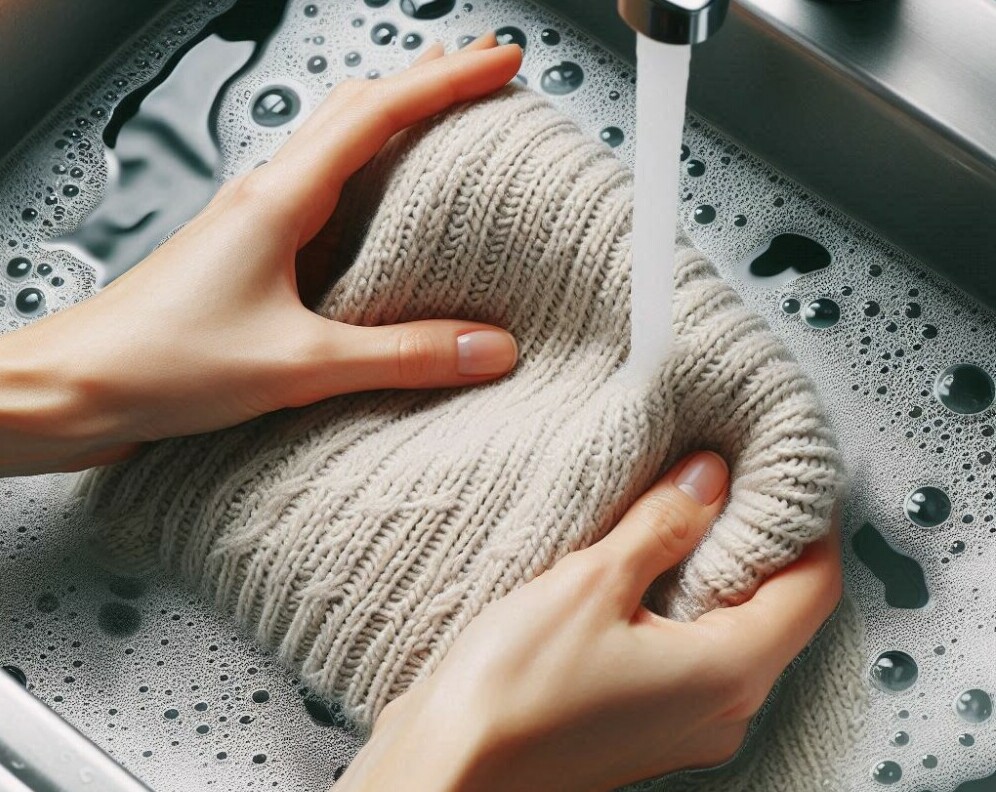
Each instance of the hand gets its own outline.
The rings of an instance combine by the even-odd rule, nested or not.
[[[345,181],[370,160],[394,134],[459,102],[483,96],[508,83],[521,65],[521,51],[516,45],[498,46],[493,34],[445,57],[441,45],[430,48],[412,68],[382,80],[342,82],[269,163],[225,184],[208,207],[142,263],[90,299],[0,339],[0,475],[76,469],[117,461],[129,455],[142,442],[224,428],[281,408],[302,405],[340,394],[368,389],[467,386],[502,375],[514,366],[518,350],[511,336],[498,328],[452,319],[370,328],[334,323],[315,314],[303,305],[298,283],[315,281],[316,272],[300,272],[299,251],[320,232],[333,212]],[[326,283],[334,262],[317,279]]]
[[[713,766],[733,757],[776,679],[831,613],[842,593],[837,536],[811,546],[796,563],[769,579],[745,604],[710,612],[691,623],[672,622],[647,611],[640,602],[650,583],[692,551],[725,503],[727,468],[716,454],[704,453],[686,458],[636,504],[608,536],[590,548],[568,555],[549,571],[484,610],[463,632],[434,674],[385,708],[369,740],[335,788],[337,792],[392,789],[445,790],[603,790],[685,768]]]

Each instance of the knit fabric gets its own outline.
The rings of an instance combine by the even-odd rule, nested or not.
[[[466,624],[489,603],[532,578],[564,555],[597,541],[672,461],[696,447],[716,449],[732,464],[731,500],[706,539],[675,574],[660,582],[651,598],[661,612],[682,620],[747,598],[765,577],[795,559],[806,544],[825,534],[841,483],[840,460],[813,387],[765,323],[746,308],[703,256],[682,239],[676,256],[675,353],[649,381],[616,377],[628,353],[632,175],[611,153],[530,91],[511,89],[400,136],[348,187],[328,231],[336,249],[356,256],[316,309],[330,318],[363,326],[445,316],[479,320],[507,327],[520,343],[519,367],[502,381],[472,389],[351,395],[266,417],[223,432],[156,443],[131,462],[90,474],[83,484],[90,510],[101,519],[108,553],[128,567],[164,564],[212,599],[298,670],[310,689],[340,699],[359,724],[370,724],[385,704],[434,669]]]

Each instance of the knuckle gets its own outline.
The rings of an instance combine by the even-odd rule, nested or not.
[[[644,529],[652,533],[661,548],[663,554],[670,557],[684,553],[684,549],[691,529],[691,520],[685,510],[675,504],[674,499],[664,494],[652,494],[642,501],[636,515]]]
[[[416,387],[427,385],[432,382],[439,367],[441,356],[438,347],[430,333],[420,328],[406,328],[398,334],[396,351],[398,375],[401,382]]]

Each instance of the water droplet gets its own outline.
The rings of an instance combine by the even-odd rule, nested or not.
[[[45,295],[38,289],[33,287],[29,287],[22,290],[16,295],[15,302],[16,309],[23,315],[32,315],[39,312],[44,306],[45,302]]]
[[[369,7],[375,8],[379,8],[385,6],[391,0],[364,0],[365,4]]]
[[[69,174],[72,178],[78,179],[83,177],[84,173],[83,169],[77,166],[70,169]]]
[[[712,205],[704,204],[697,207],[692,214],[695,221],[701,224],[708,224],[713,222],[717,215],[715,208]]]
[[[738,227],[744,227],[747,223],[747,218],[744,214],[739,214],[734,217],[734,225]]]
[[[988,693],[980,689],[970,689],[960,694],[955,701],[954,706],[956,713],[964,720],[971,723],[980,723],[989,719],[993,709],[992,700]]]
[[[611,90],[608,95],[610,100],[617,101],[621,96],[620,92],[616,90]]]
[[[120,637],[133,635],[137,632],[141,624],[141,616],[138,610],[132,606],[116,602],[108,602],[101,606],[98,615],[98,625],[106,634]]]
[[[502,45],[514,43],[524,50],[527,44],[527,38],[524,32],[519,28],[512,26],[504,26],[495,30],[495,33],[498,43]]]
[[[362,60],[362,57],[359,52],[351,51],[345,55],[344,60],[345,64],[349,67],[354,67],[360,64]]]
[[[951,509],[950,501],[946,493],[941,489],[930,486],[924,486],[913,491],[907,496],[904,506],[908,518],[914,523],[922,527],[935,527],[946,521],[950,515]]]
[[[795,298],[786,298],[782,301],[781,306],[782,310],[787,314],[794,314],[798,313],[801,307],[800,301]]]
[[[928,754],[923,756],[921,760],[922,766],[928,769],[933,769],[937,767],[938,763],[937,757],[933,755]]]
[[[65,196],[69,197],[73,197],[77,196],[80,192],[80,188],[73,184],[67,184],[63,186],[62,192]]]
[[[932,339],[937,337],[938,333],[938,327],[928,324],[923,326],[921,333],[922,336],[927,339]]]
[[[309,17],[313,17],[317,16],[318,12],[318,7],[314,4],[309,4],[304,7],[304,12],[305,16]]]
[[[892,650],[883,653],[877,658],[871,669],[870,674],[873,681],[878,688],[887,692],[898,692],[908,689],[916,682],[918,675],[918,668],[914,659],[904,652]]]
[[[993,454],[987,451],[983,451],[978,454],[977,459],[980,464],[984,466],[988,465],[992,462],[993,458]]]
[[[815,328],[822,329],[826,329],[836,324],[840,318],[840,308],[836,302],[828,298],[820,298],[809,303],[806,307],[803,316],[807,324]]]
[[[693,177],[700,177],[705,173],[706,167],[702,161],[695,159],[687,161],[686,169],[689,175]]]
[[[922,314],[922,308],[918,303],[912,302],[905,305],[904,312],[905,316],[909,318],[919,318]]]
[[[473,42],[476,37],[469,35],[465,35],[458,38],[457,43],[458,48],[462,49]]]
[[[49,276],[53,271],[53,267],[47,263],[43,263],[37,266],[37,270],[38,274],[44,277]]]
[[[546,28],[541,33],[541,39],[543,43],[549,46],[554,46],[560,43],[561,39],[561,36],[559,32],[550,28]]]
[[[872,264],[869,268],[868,272],[871,277],[877,277],[881,275],[883,270],[881,266],[876,264]]]
[[[210,731],[210,727],[205,724],[201,724],[196,727],[196,732],[200,734],[206,734]]]
[[[686,161],[690,155],[690,148],[686,145],[682,143],[680,153],[680,161]]]
[[[179,711],[175,709],[167,709],[164,713],[164,718],[169,720],[173,720],[179,717]]]
[[[312,56],[307,62],[307,67],[308,71],[314,74],[320,73],[325,71],[327,67],[327,60],[321,56]]]
[[[208,708],[208,704],[205,702],[199,702],[194,705],[194,710],[198,712],[205,712]]]
[[[624,140],[624,133],[619,127],[611,126],[603,129],[600,134],[601,140],[611,147],[618,147]]]
[[[974,736],[968,733],[964,733],[959,736],[959,742],[962,746],[969,747],[974,745],[975,741]]]
[[[252,762],[256,764],[262,764],[266,762],[267,758],[265,754],[257,754],[252,757]]]
[[[251,696],[252,700],[256,703],[264,703],[268,701],[270,697],[268,691],[264,689],[260,689],[253,692]]]
[[[276,127],[287,123],[297,116],[301,106],[297,93],[289,88],[282,86],[270,86],[260,90],[253,99],[251,114],[254,121],[258,124],[265,127]]]
[[[449,13],[454,9],[456,0],[401,0],[400,6],[402,11],[407,15],[417,19],[426,20],[437,19]]]
[[[899,764],[891,760],[887,760],[878,763],[872,770],[872,778],[879,783],[885,785],[895,784],[902,779],[902,770]]]
[[[907,745],[910,741],[910,737],[908,733],[904,731],[897,731],[890,740],[890,743],[894,746],[900,747]]]
[[[402,45],[405,50],[414,50],[421,46],[423,42],[423,39],[421,35],[417,33],[407,33],[402,40]]]
[[[7,276],[13,279],[21,279],[30,274],[32,266],[30,260],[24,257],[16,257],[8,262],[6,269]]]
[[[869,317],[874,317],[880,313],[880,306],[877,302],[869,300],[863,304],[862,309],[864,314]]]
[[[382,46],[391,44],[395,41],[398,34],[398,30],[393,24],[386,22],[380,22],[371,29],[370,36],[371,40],[376,44]]]
[[[967,548],[964,542],[960,540],[956,540],[950,544],[948,548],[948,552],[953,555],[958,555],[962,553]]]
[[[38,211],[33,208],[27,208],[22,211],[21,216],[24,221],[29,222],[34,221],[38,216]]]
[[[564,61],[545,70],[541,76],[540,85],[545,92],[556,95],[565,95],[571,93],[579,88],[584,78],[583,70],[578,64],[568,61]]]
[[[936,398],[951,411],[960,414],[976,414],[988,409],[996,399],[996,384],[987,372],[974,364],[962,363],[948,367],[937,379],[934,390]]]

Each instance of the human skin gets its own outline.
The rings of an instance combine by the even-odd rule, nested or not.
[[[498,47],[492,34],[449,56],[432,46],[413,68],[381,81],[348,81],[334,91],[269,163],[226,184],[203,212],[140,264],[89,300],[0,338],[0,476],[86,468],[125,459],[145,442],[232,426],[267,412],[364,389],[469,386],[507,373],[517,360],[514,339],[500,329],[452,318],[377,328],[354,327],[320,318],[305,306],[336,262],[317,237],[335,208],[341,188],[396,132],[462,101],[484,96],[508,82],[520,67],[521,51],[513,45]],[[686,625],[661,618],[644,609],[640,599],[654,579],[690,552],[725,503],[728,471],[720,458],[708,452],[683,461],[641,499],[603,540],[562,560],[550,570],[488,608],[468,626],[434,674],[388,706],[336,790],[601,790],[680,768],[715,765],[735,752],[775,679],[833,610],[841,591],[837,538],[815,544],[741,606],[713,611]]]
[[[344,393],[383,388],[431,388],[473,385],[505,374],[516,364],[517,348],[513,337],[502,329],[450,317],[381,327],[358,327],[328,320],[307,309],[339,262],[318,236],[335,209],[343,185],[396,133],[455,104],[489,94],[513,79],[522,61],[517,45],[497,46],[493,33],[455,53],[444,55],[441,45],[432,46],[413,67],[381,80],[348,80],[340,84],[268,163],[226,183],[207,207],[148,258],[91,298],[0,338],[0,475],[20,475],[105,465],[129,457],[145,442],[226,428],[277,409],[300,406]]]
[[[387,706],[376,723],[371,738],[333,789],[338,792],[408,789],[423,792],[525,792],[529,791],[598,792],[681,769],[713,766],[731,758],[741,746],[749,724],[778,677],[832,612],[841,594],[839,546],[836,534],[809,547],[799,560],[764,583],[747,603],[710,612],[687,624],[662,618],[643,607],[642,599],[651,582],[691,552],[725,503],[728,473],[723,460],[706,451],[683,460],[637,502],[604,540],[566,557],[542,575],[488,607],[469,624],[432,675]]]

